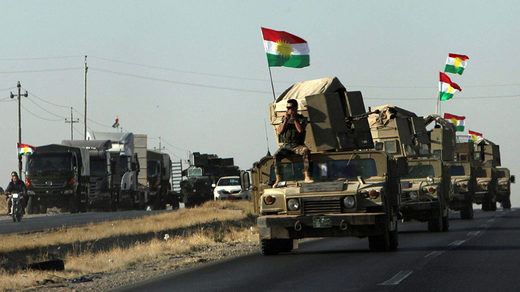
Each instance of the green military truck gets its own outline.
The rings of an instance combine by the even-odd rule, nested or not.
[[[26,164],[26,181],[28,198],[27,209],[29,214],[40,213],[45,213],[48,208],[57,207],[65,211],[69,211],[73,213],[86,210],[88,202],[90,169],[89,165],[89,153],[87,149],[56,144],[38,146]]]
[[[257,220],[262,254],[269,255],[291,251],[297,244],[297,239],[317,237],[368,237],[370,250],[396,250],[398,243],[397,217],[399,210],[399,197],[400,175],[406,172],[406,161],[394,159],[384,152],[375,150],[363,150],[373,148],[361,92],[347,92],[337,78],[332,77],[297,83],[290,87],[270,105],[271,123],[277,126],[285,112],[287,100],[296,99],[299,105],[299,113],[309,119],[305,144],[311,150],[310,159],[310,168],[314,182],[308,183],[304,182],[302,157],[297,155],[281,160],[282,165],[281,182],[274,186],[275,178],[272,156],[268,155],[256,162],[251,170],[252,184],[252,196],[255,208],[259,216]],[[250,180],[244,172],[241,181],[245,184]]]
[[[515,183],[515,176],[510,174],[510,170],[507,168],[497,168],[497,186],[498,184],[497,201],[502,202],[502,207],[505,209],[511,209],[511,202],[510,198],[511,192],[511,183]]]
[[[402,218],[406,221],[415,220],[428,223],[428,230],[432,232],[445,231],[449,229],[448,213],[451,190],[451,181],[449,169],[446,165],[447,161],[453,160],[453,151],[455,147],[455,129],[453,125],[437,115],[432,114],[425,117],[419,117],[414,113],[392,105],[384,105],[373,109],[374,112],[369,115],[369,122],[376,149],[382,150],[395,157],[405,157],[408,161],[408,173],[401,178],[401,199],[400,210]],[[427,131],[427,126],[435,121],[436,126],[432,129]]]
[[[428,222],[428,230],[432,232],[446,231],[449,229],[448,212],[450,188],[451,183],[449,169],[440,159],[408,159],[408,174],[401,178],[401,210],[404,220],[408,221],[412,219]]]
[[[453,161],[448,163],[450,171],[452,182],[453,193],[450,199],[450,208],[456,211],[460,211],[460,215],[461,219],[472,219],[474,215],[473,204],[475,194],[474,193],[476,185],[476,173],[475,171],[469,162],[461,161]]]

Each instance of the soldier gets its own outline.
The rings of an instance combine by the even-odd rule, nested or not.
[[[274,167],[276,176],[276,180],[273,186],[274,188],[281,180],[281,167],[280,160],[292,154],[303,155],[303,160],[304,168],[305,182],[312,182],[309,167],[309,149],[304,145],[307,123],[307,119],[302,115],[297,113],[298,107],[298,102],[294,99],[287,100],[287,110],[280,126],[278,126],[277,132],[279,136],[279,141],[283,143],[283,144],[274,155]]]

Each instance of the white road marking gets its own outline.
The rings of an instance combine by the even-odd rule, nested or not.
[[[425,258],[429,258],[429,257],[433,258],[438,256],[444,253],[444,251],[433,251],[431,252],[426,255],[425,254]]]
[[[487,222],[493,222],[497,219],[491,218],[493,219],[488,219]]]
[[[487,228],[491,225],[487,224],[483,224],[479,226],[482,228]]]
[[[482,232],[480,231],[470,231],[472,232],[468,232],[467,235],[468,236],[477,236]]]
[[[463,244],[463,243],[467,241],[465,240],[457,240],[453,242],[448,245],[449,246],[459,246]]]
[[[385,286],[392,286],[397,285],[413,273],[413,271],[408,270],[406,271],[401,271],[399,272],[391,278],[390,279],[378,284],[378,285]]]

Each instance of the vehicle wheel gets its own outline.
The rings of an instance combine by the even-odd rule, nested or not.
[[[72,213],[78,213],[79,209],[79,200],[78,196],[74,195],[69,198],[69,212]]]
[[[37,203],[33,196],[29,196],[27,203],[26,210],[27,210],[27,214],[35,214],[35,208]]]
[[[469,203],[460,210],[460,215],[461,219],[473,219],[474,215],[474,211],[473,208],[472,203]]]
[[[503,210],[504,209],[511,209],[511,203],[510,198],[505,199],[502,203]]]
[[[443,217],[440,213],[439,216],[431,219],[428,222],[428,231],[431,232],[439,232],[443,230]]]
[[[47,212],[47,207],[45,205],[41,204],[39,206],[39,213],[44,214],[48,213]]]
[[[388,225],[383,235],[370,236],[368,237],[369,245],[369,249],[372,251],[395,251],[398,247],[398,233],[397,222],[395,222],[395,230],[390,231]]]
[[[279,243],[280,251],[283,252],[291,252],[293,248],[293,240],[291,239],[279,239]]]
[[[489,207],[491,208],[488,210],[492,211],[496,211],[497,207],[497,205],[496,198],[491,201]]]
[[[445,232],[449,231],[449,219],[448,217],[450,216],[443,216],[442,219],[442,231]]]
[[[282,251],[281,246],[282,245],[279,239],[261,239],[261,249],[262,255],[275,255]]]

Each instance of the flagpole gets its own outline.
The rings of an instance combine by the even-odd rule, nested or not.
[[[270,78],[271,86],[272,88],[273,98],[274,102],[276,99],[274,87],[273,82],[272,75],[269,64],[268,63],[268,67]]]

